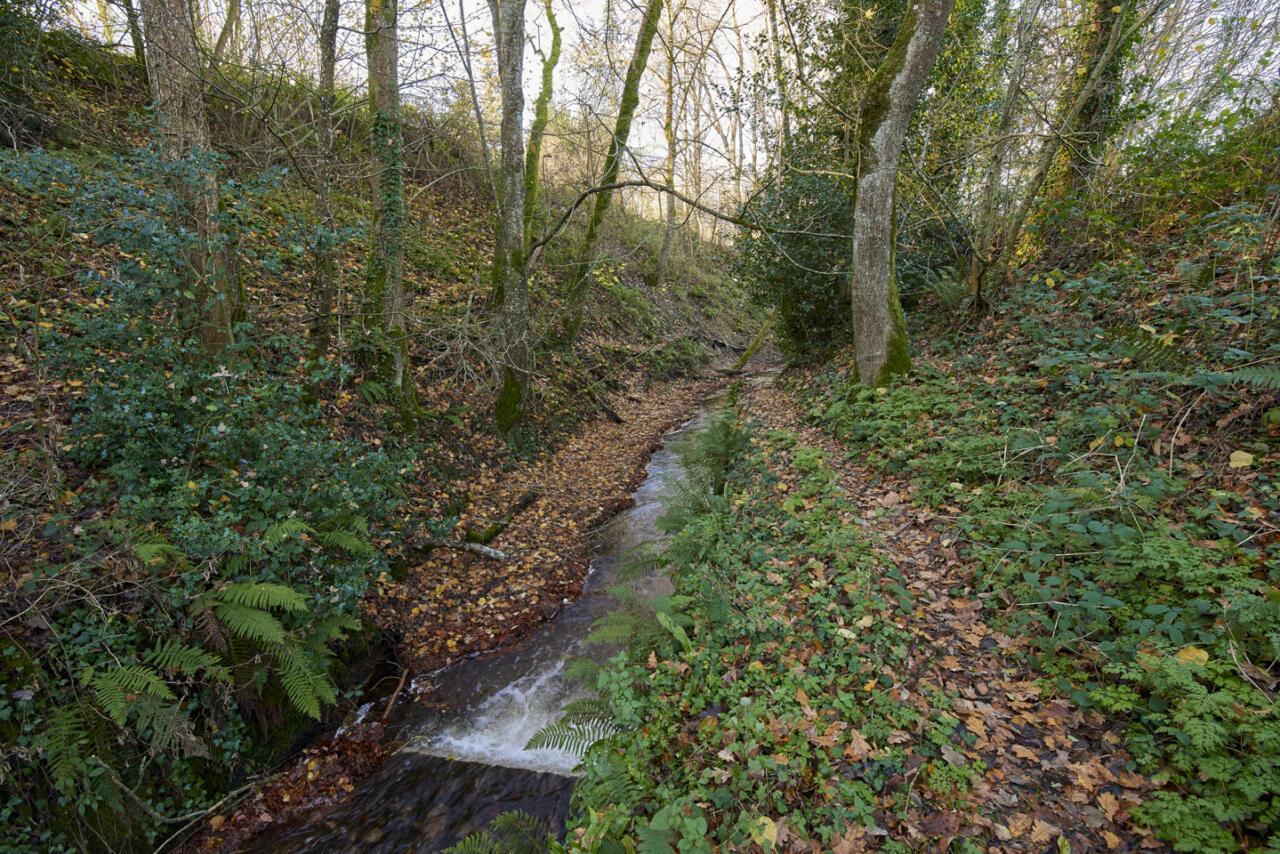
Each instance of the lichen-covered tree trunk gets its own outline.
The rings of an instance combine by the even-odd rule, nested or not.
[[[597,185],[606,186],[617,182],[639,98],[640,81],[647,66],[652,44],[660,22],[663,0],[649,0],[625,78],[617,119],[602,173]],[[587,277],[594,262],[594,256],[601,226],[612,200],[612,191],[604,190],[596,194],[587,226],[586,236],[570,278],[569,295],[569,317],[566,327],[566,339],[571,344],[577,337],[582,325]]]
[[[199,46],[191,6],[184,0],[140,0],[141,14],[148,44],[145,52],[148,74],[160,124],[159,133],[165,155],[173,162],[210,149],[210,137],[204,105]],[[185,313],[184,325],[195,335],[205,356],[214,356],[232,343],[234,298],[218,252],[219,234],[217,218],[219,195],[216,174],[207,169],[192,180],[176,178],[173,189],[184,207],[185,226],[198,237],[182,264],[185,289],[195,296],[190,311]]]
[[[372,131],[373,237],[361,314],[362,332],[370,339],[379,371],[389,384],[403,416],[408,420],[416,406],[416,393],[409,368],[406,323],[406,297],[403,281],[403,250],[405,219],[405,203],[403,179],[403,133],[399,91],[398,64],[397,0],[366,0],[365,38]]]
[[[894,263],[895,247],[894,209],[898,166],[908,125],[920,92],[937,57],[953,0],[912,0],[894,42],[867,85],[859,110],[857,186],[855,191],[851,283],[855,355],[858,380],[867,385],[883,385],[892,374],[906,373],[910,367],[905,325],[897,291]]]
[[[337,268],[335,254],[336,221],[332,195],[334,176],[334,143],[333,114],[335,102],[335,78],[336,43],[340,0],[325,0],[319,40],[320,72],[316,125],[317,141],[317,162],[314,170],[316,189],[315,212],[318,232],[316,237],[315,260],[312,289],[313,315],[311,324],[312,352],[315,357],[325,357],[330,347],[334,324],[333,307],[335,296]]]
[[[499,432],[512,439],[523,417],[526,404],[531,357],[530,334],[530,306],[525,259],[525,197],[526,185],[523,119],[523,55],[525,28],[525,0],[489,0],[495,35],[502,108],[500,135],[501,149],[497,231],[494,263],[496,290],[501,296],[498,317],[502,385],[495,406],[495,419]]]

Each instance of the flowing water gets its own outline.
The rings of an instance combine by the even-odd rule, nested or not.
[[[606,654],[583,645],[592,623],[618,606],[607,590],[619,583],[619,571],[633,549],[659,537],[656,523],[662,512],[662,500],[684,473],[674,446],[701,426],[725,404],[723,394],[705,400],[691,421],[663,437],[665,444],[648,462],[646,479],[634,493],[635,504],[602,526],[584,591],[551,622],[518,645],[494,656],[469,660],[435,674],[433,699],[442,700],[447,711],[434,713],[413,703],[398,732],[406,745],[348,799],[319,821],[277,831],[258,839],[252,851],[274,854],[361,852],[435,852],[454,844],[504,811],[517,809],[544,817],[555,829],[564,827],[578,755],[556,750],[526,750],[525,745],[538,730],[555,721],[564,704],[586,693],[578,683],[563,676],[569,656]],[[648,598],[670,591],[670,581],[661,571],[626,583]]]

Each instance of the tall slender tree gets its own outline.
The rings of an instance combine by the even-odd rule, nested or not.
[[[147,45],[145,52],[148,73],[159,121],[159,135],[166,158],[175,162],[210,151],[210,137],[204,102],[198,37],[191,5],[185,0],[141,0],[140,8]],[[192,295],[190,310],[185,313],[184,325],[195,335],[205,356],[214,356],[232,343],[234,296],[219,250],[220,237],[217,217],[219,194],[216,174],[211,167],[194,171],[174,170],[173,189],[182,206],[182,215],[195,239],[181,263],[185,292]]]
[[[495,406],[495,420],[500,433],[512,439],[525,410],[532,351],[530,340],[530,310],[525,253],[526,243],[525,219],[526,167],[523,121],[524,104],[523,81],[523,53],[525,37],[525,0],[489,0],[495,38],[501,105],[498,217],[494,264],[495,293],[499,296],[498,323],[502,384]]]
[[[315,356],[322,357],[328,353],[333,333],[333,311],[337,274],[335,251],[336,219],[332,196],[335,162],[334,125],[336,45],[341,0],[325,0],[319,38],[320,69],[316,123],[316,163],[313,171],[316,190],[315,211],[317,227],[312,292],[314,305],[311,325],[312,351]]]
[[[407,311],[403,272],[405,214],[403,132],[399,90],[397,0],[366,0],[365,39],[370,110],[372,115],[373,185],[373,237],[361,314],[362,327],[375,363],[390,387],[406,420],[416,407],[416,394],[408,361]]]
[[[571,274],[569,288],[569,315],[566,325],[566,338],[570,344],[577,338],[582,325],[587,277],[592,267],[602,224],[612,202],[613,194],[610,186],[617,183],[639,99],[640,82],[646,68],[655,36],[660,25],[663,0],[649,0],[647,5],[624,81],[617,118],[602,172],[597,184],[602,188],[596,195],[588,220],[586,234]]]
[[[908,125],[920,93],[936,59],[953,0],[911,0],[894,42],[863,91],[858,114],[856,186],[855,190],[851,280],[855,357],[859,381],[868,385],[883,385],[891,374],[905,373],[910,367],[904,318],[898,296],[894,263],[896,235],[894,225],[895,193],[899,162]]]

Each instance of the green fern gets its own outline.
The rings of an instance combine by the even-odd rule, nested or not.
[[[195,734],[193,720],[175,704],[163,704],[148,700],[137,703],[138,716],[137,729],[147,741],[155,754],[171,754],[183,757],[210,757],[208,745]]]
[[[596,684],[601,668],[596,661],[586,657],[573,657],[564,671],[565,678],[591,685]]]
[[[1227,379],[1233,383],[1246,386],[1262,391],[1280,391],[1280,365],[1274,364],[1243,367],[1226,374]]]
[[[64,794],[69,794],[76,789],[85,769],[83,749],[87,740],[87,723],[79,704],[71,704],[50,710],[44,731],[37,740],[37,746],[46,764],[55,787]]]
[[[283,686],[290,703],[299,711],[314,719],[319,719],[321,703],[330,704],[336,701],[336,688],[325,673],[314,671],[311,664],[299,650],[286,643],[278,646],[273,652]]]
[[[276,548],[287,540],[305,534],[310,534],[314,532],[311,526],[299,519],[287,519],[270,525],[263,533],[261,539],[262,546],[269,551]]]
[[[1156,370],[1175,371],[1187,368],[1192,363],[1187,355],[1164,339],[1143,328],[1124,326],[1115,326],[1105,330],[1104,336],[1121,354],[1133,359],[1149,369]]]
[[[563,709],[559,720],[539,730],[527,743],[526,750],[550,749],[582,754],[593,744],[617,733],[611,710],[603,700],[595,697],[587,697],[568,703]]]
[[[545,854],[551,850],[551,840],[550,829],[546,821],[536,816],[518,810],[505,812],[494,818],[488,828],[471,834],[458,844],[445,850],[444,854]]]
[[[213,609],[219,623],[227,632],[245,639],[267,644],[279,644],[285,640],[285,631],[279,620],[266,611],[234,602],[218,602]]]
[[[318,532],[316,536],[319,542],[326,547],[339,549],[353,556],[367,556],[373,552],[373,546],[360,536],[347,530],[328,530]]]
[[[227,585],[217,591],[214,595],[220,602],[240,605],[259,610],[278,609],[293,613],[305,611],[308,607],[308,600],[304,595],[285,585],[269,583],[236,583]]]
[[[113,721],[120,725],[124,724],[130,711],[141,697],[149,697],[156,700],[174,700],[175,696],[169,686],[154,669],[140,665],[123,665],[104,672],[91,672],[89,681],[102,708]]]
[[[227,670],[220,663],[218,658],[209,652],[188,645],[179,639],[170,638],[145,654],[144,659],[149,663],[162,670],[169,670],[191,676],[195,676],[204,673],[219,681],[226,681],[229,677]]]

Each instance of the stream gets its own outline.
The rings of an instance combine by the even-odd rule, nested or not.
[[[536,732],[557,719],[564,704],[587,693],[579,683],[563,676],[569,656],[590,655],[600,661],[611,651],[583,645],[592,623],[618,607],[606,590],[620,583],[620,570],[633,549],[660,536],[656,526],[663,511],[662,502],[685,473],[675,447],[724,407],[726,392],[705,399],[686,424],[664,435],[664,446],[651,456],[643,483],[633,493],[635,503],[596,531],[596,545],[582,595],[567,604],[558,616],[522,642],[496,654],[459,663],[429,676],[436,686],[431,697],[442,702],[445,712],[406,702],[393,737],[404,745],[375,775],[361,782],[349,798],[326,815],[305,824],[273,830],[259,837],[249,851],[271,854],[359,852],[436,852],[453,845],[503,812],[516,809],[542,817],[562,834],[579,755],[555,750],[526,750],[525,745]],[[660,571],[625,582],[648,598],[672,591],[668,577]]]

